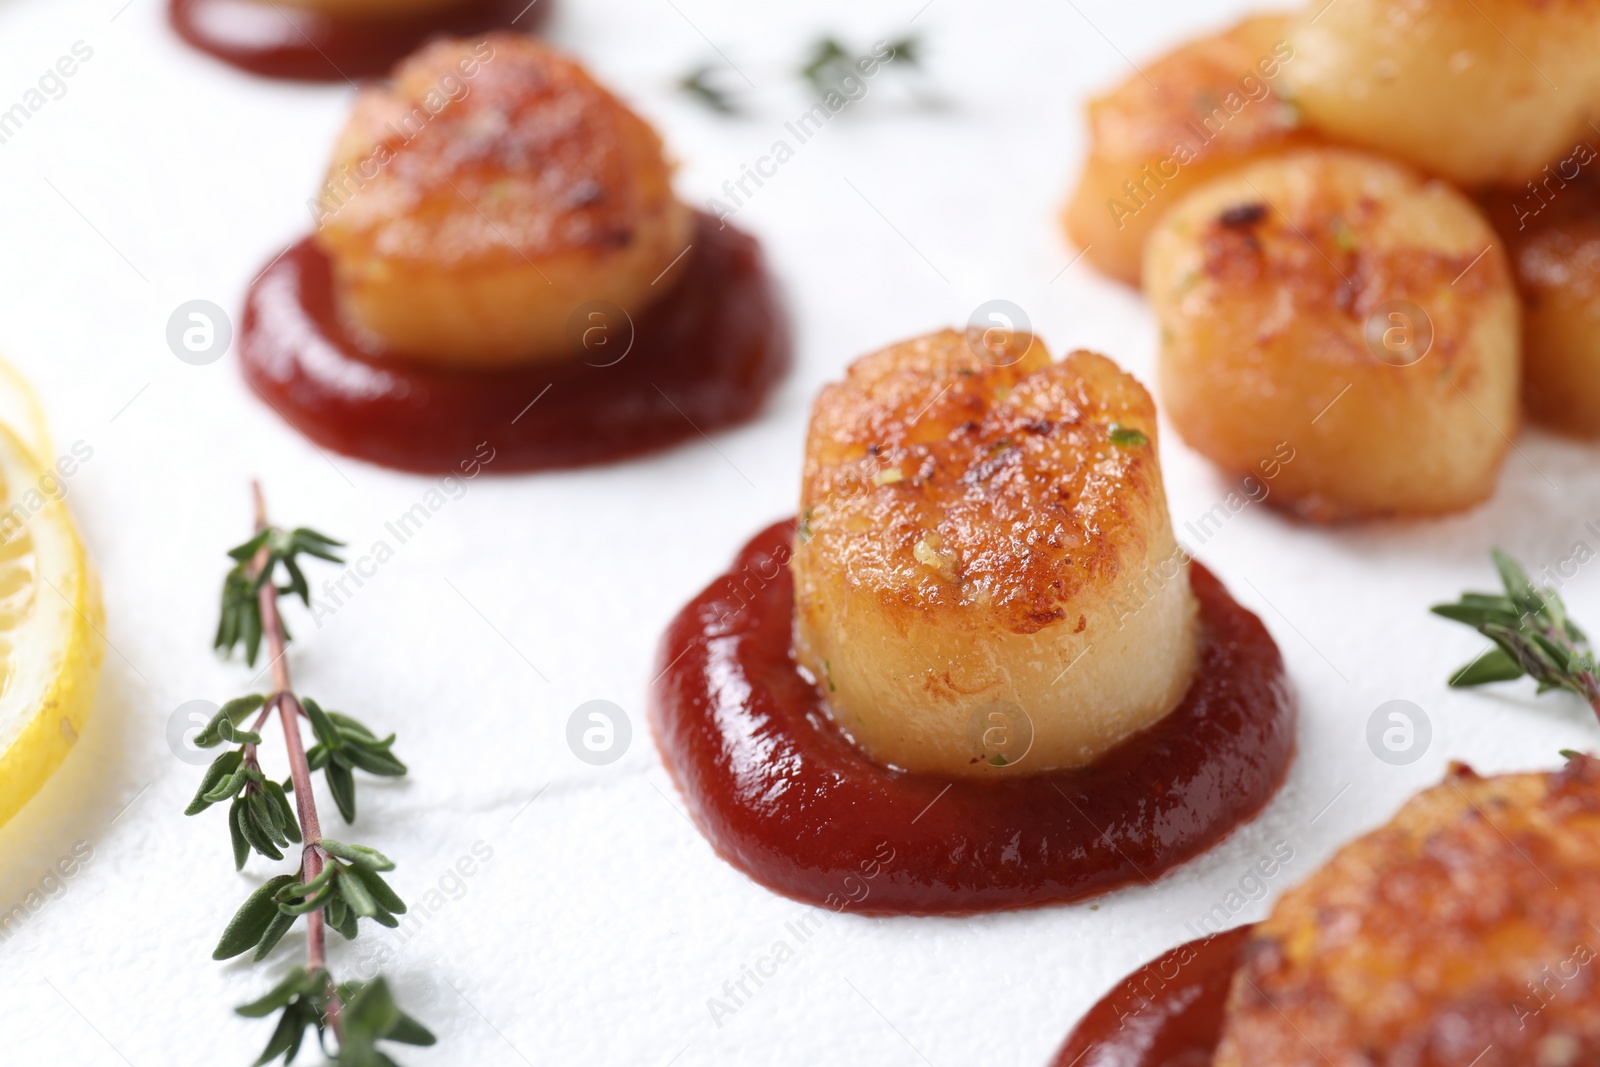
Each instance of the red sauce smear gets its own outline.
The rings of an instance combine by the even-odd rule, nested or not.
[[[774,524],[743,547],[730,572],[714,582],[675,617],[661,644],[650,716],[663,760],[684,796],[692,819],[724,858],[764,886],[801,901],[869,914],[964,914],[1079,900],[1155,876],[1207,849],[1264,807],[1285,776],[1294,746],[1295,711],[1277,648],[1258,619],[1233,601],[1218,581],[1198,563],[1190,569],[1204,631],[1197,675],[1178,709],[1085,768],[993,781],[949,780],[891,770],[871,761],[832,723],[818,689],[804,679],[791,657],[792,581],[788,568],[795,523]]]
[[[546,21],[554,0],[470,0],[434,11],[406,15],[368,16],[335,15],[261,0],[169,0],[169,20],[178,34],[192,46],[252,73],[289,80],[336,82],[381,77],[397,62],[436,35],[470,36],[498,29],[520,29],[532,33]]]
[[[523,471],[574,467],[625,459],[750,419],[789,366],[788,329],[754,238],[701,213],[690,254],[670,270],[680,275],[672,291],[635,320],[632,347],[615,363],[575,358],[502,370],[458,370],[408,362],[365,346],[343,328],[335,303],[330,262],[310,237],[293,247],[259,276],[248,292],[241,329],[241,357],[246,380],[295,430],[328,449],[390,467],[426,473],[453,471],[486,441],[495,449],[495,471]]]
[[[1051,1067],[1209,1067],[1222,1035],[1226,1002],[1241,951],[1253,927],[1248,925],[1183,944],[1136,970],[1092,1007],[1070,1034]]]

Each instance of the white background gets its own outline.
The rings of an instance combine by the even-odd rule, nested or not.
[[[1560,746],[1594,746],[1600,729],[1576,701],[1531,698],[1531,685],[1454,695],[1442,679],[1480,647],[1473,634],[1426,615],[1430,603],[1491,582],[1486,549],[1499,543],[1539,567],[1567,556],[1600,510],[1593,449],[1525,433],[1491,504],[1449,521],[1322,531],[1250,506],[1197,551],[1279,640],[1301,701],[1300,755],[1286,788],[1260,819],[1170,877],[1081,905],[958,920],[834,918],[738,1013],[715,1026],[705,1004],[806,910],[755,886],[719,860],[687,822],[648,737],[643,704],[661,628],[755,530],[792,510],[809,399],[853,357],[901,337],[964,321],[981,300],[1015,300],[1054,348],[1097,347],[1149,380],[1155,331],[1140,298],[1072,261],[1053,219],[1081,157],[1083,99],[1174,42],[1227,20],[1236,4],[986,2],[753,4],[704,0],[564,0],[551,32],[660,127],[679,160],[681,195],[699,203],[761,154],[808,102],[792,72],[811,40],[830,31],[859,46],[917,31],[928,48],[925,81],[884,73],[865,100],[806,145],[737,217],[763,240],[794,319],[798,365],[756,424],[650,458],[584,473],[479,478],[320,628],[291,608],[300,688],[398,734],[410,779],[363,786],[359,825],[329,830],[393,854],[400,893],[417,902],[480,840],[494,853],[388,966],[403,1002],[440,1035],[437,1049],[399,1055],[406,1064],[1043,1064],[1080,1013],[1129,968],[1172,944],[1279,841],[1296,852],[1272,896],[1462,757],[1487,770],[1555,766]],[[0,153],[0,346],[42,390],[60,450],[81,439],[95,449],[68,496],[104,578],[109,643],[99,708],[76,753],[0,837],[0,910],[57,888],[0,946],[0,1057],[17,1064],[247,1064],[271,1027],[231,1015],[303,951],[298,933],[265,965],[212,963],[208,953],[236,904],[276,866],[255,859],[233,873],[221,814],[181,816],[200,773],[168,750],[165,724],[182,702],[246,691],[250,672],[208,652],[224,550],[249,532],[248,478],[261,476],[278,520],[315,525],[364,549],[434,483],[317,452],[247,393],[232,357],[205,368],[179,363],[163,338],[169,313],[195,297],[235,310],[254,271],[309,227],[306,208],[352,90],[259,81],[190,52],[169,32],[158,0],[0,0],[0,110],[81,39],[95,55]],[[593,769],[571,755],[563,735],[572,710],[596,697],[616,701],[632,718],[633,744],[620,763]],[[1433,721],[1431,750],[1406,768],[1380,763],[1364,741],[1368,715],[1390,698],[1416,701]],[[681,73],[717,55],[711,41],[754,83],[745,119],[720,118],[671,88]],[[1169,433],[1162,447],[1178,525],[1207,511],[1230,487]],[[1600,625],[1600,585],[1587,569],[1565,588],[1578,618]],[[94,857],[60,889],[44,877],[80,841]],[[335,937],[335,967],[358,967],[362,950]],[[910,85],[945,99],[942,110],[916,106]]]

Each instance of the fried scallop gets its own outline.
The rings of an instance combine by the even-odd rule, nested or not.
[[[1317,0],[1305,7],[1289,34],[1297,58],[1286,70],[1287,91],[1303,110],[1306,120],[1338,141],[1391,154],[1428,171],[1468,185],[1525,181],[1585,137],[1599,101],[1600,4],[1593,0],[1343,0]]]
[[[1155,409],[1144,388],[1103,356],[1081,351],[1053,363],[1042,342],[1025,335],[944,331],[897,344],[859,360],[816,401],[806,448],[799,529],[793,560],[796,659],[818,682],[834,720],[871,757],[882,764],[945,776],[1019,774],[1083,765],[1174,708],[1187,689],[1196,659],[1196,608],[1184,555],[1175,543],[1160,473]],[[1014,731],[990,757],[991,730]]]
[[[1559,175],[1542,183],[1539,190],[1495,193],[1491,199],[1491,214],[1505,241],[1523,301],[1523,403],[1533,421],[1567,434],[1591,438],[1600,437],[1600,183],[1588,177],[1572,182],[1561,181]],[[1588,148],[1583,156],[1593,165],[1596,154]]]
[[[1518,300],[1501,245],[1479,209],[1453,188],[1376,157],[1341,149],[1311,149],[1259,162],[1192,192],[1159,226],[1146,249],[1145,287],[1160,325],[1159,387],[1168,416],[1187,443],[1229,472],[1244,473],[1271,457],[1292,453],[1275,480],[1271,499],[1313,520],[1328,521],[1388,515],[1433,515],[1465,508],[1488,497],[1517,425],[1520,351]]]
[[[1189,190],[1243,162],[1315,140],[1294,110],[1275,93],[1272,86],[1294,54],[1287,42],[1289,19],[1278,14],[1251,17],[1222,32],[1190,42],[1150,63],[1108,93],[1091,99],[1087,108],[1090,147],[1081,178],[1061,218],[1070,239],[1086,250],[1085,257],[1100,270],[1133,286],[1139,283],[1143,242],[1160,217]]]
[[[332,260],[339,306],[355,327],[375,335],[400,357],[438,364],[485,367],[570,358],[569,323],[580,306],[607,300],[634,317],[665,291],[652,284],[688,247],[693,215],[673,194],[661,141],[652,128],[575,62],[529,36],[499,33],[481,41],[437,41],[399,65],[391,83],[363,90],[337,148],[320,203],[317,242]]]
[[[1600,807],[1600,761],[1579,756],[1558,773],[1481,777],[1457,765],[1442,784],[1413,797],[1389,824],[1346,847],[1306,882],[1286,894],[1247,944],[1233,985],[1215,1067],[1325,1067],[1329,1064],[1395,1067],[1573,1067],[1600,1062]]]

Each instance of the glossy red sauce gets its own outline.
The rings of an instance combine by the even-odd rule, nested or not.
[[[662,641],[650,714],[659,748],[696,824],[724,858],[761,884],[800,901],[868,914],[961,914],[1073,901],[1153,878],[1208,848],[1261,809],[1280,785],[1293,752],[1295,713],[1277,648],[1259,620],[1234,602],[1212,574],[1195,564],[1191,573],[1205,631],[1197,676],[1179,707],[1157,724],[1124,742],[1089,768],[993,781],[954,781],[889,770],[869,760],[833,725],[818,690],[803,678],[791,657],[792,581],[787,567],[795,524],[784,521],[765,530],[745,546],[729,573],[716,580],[675,617]]]
[[[548,17],[553,0],[470,0],[441,10],[412,15],[368,17],[332,15],[263,0],[169,0],[169,18],[176,32],[192,46],[253,73],[284,79],[339,82],[381,77],[397,62],[435,35],[469,36],[499,29],[536,30]]]
[[[343,328],[335,305],[330,261],[308,237],[264,271],[248,292],[241,329],[241,357],[246,380],[295,429],[326,448],[386,466],[421,472],[454,471],[486,441],[495,450],[494,471],[567,468],[612,461],[662,448],[752,418],[789,365],[788,330],[754,238],[701,213],[690,253],[672,271],[679,275],[673,290],[635,320],[632,347],[614,364],[573,358],[504,370],[454,370],[409,363],[363,346]]]
[[[1059,1051],[1051,1067],[1209,1067],[1221,1038],[1225,1005],[1242,949],[1253,927],[1248,925],[1181,945],[1136,970],[1102,998],[1079,1022]]]

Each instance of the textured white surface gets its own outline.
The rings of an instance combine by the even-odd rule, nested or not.
[[[1575,702],[1531,699],[1531,687],[1462,696],[1441,680],[1479,647],[1472,634],[1426,616],[1427,604],[1490,581],[1485,549],[1496,542],[1541,567],[1600,542],[1594,451],[1531,432],[1518,443],[1492,504],[1451,521],[1327,531],[1297,527],[1260,506],[1247,507],[1196,550],[1278,637],[1302,702],[1300,760],[1266,815],[1172,876],[1085,905],[955,921],[833,918],[738,1013],[714,1023],[706,1002],[773,947],[804,908],[756,887],[721,862],[686,821],[648,738],[642,707],[658,632],[752,532],[793,507],[805,412],[816,389],[856,355],[903,336],[963,321],[983,299],[1021,303],[1050,345],[1098,347],[1147,379],[1155,336],[1139,299],[1070,262],[1053,217],[1082,151],[1081,102],[1138,60],[1230,14],[1235,5],[1003,2],[745,4],[704,0],[564,0],[552,33],[657,122],[682,162],[681,193],[700,202],[763,153],[805,104],[789,70],[820,31],[860,43],[920,31],[945,111],[914,110],[891,78],[797,153],[738,217],[764,241],[795,318],[799,366],[757,424],[646,460],[574,475],[477,479],[321,628],[300,615],[294,665],[303,690],[397,732],[414,773],[401,784],[366,785],[356,838],[397,857],[396,886],[408,900],[442,904],[387,966],[405,1003],[441,1036],[437,1049],[400,1056],[406,1064],[1043,1063],[1079,1014],[1129,967],[1190,936],[1185,929],[1281,841],[1295,857],[1268,888],[1272,897],[1459,757],[1490,770],[1556,765],[1558,747],[1596,745],[1600,729]],[[207,654],[223,550],[247,529],[246,480],[261,475],[278,519],[310,523],[365,547],[431,483],[316,452],[245,391],[232,359],[199,369],[176,361],[163,340],[170,311],[194,297],[236,308],[250,276],[309,225],[305,208],[351,91],[256,81],[189,52],[165,29],[161,0],[0,0],[0,111],[80,39],[95,55],[0,153],[0,345],[41,387],[61,449],[80,439],[95,448],[69,495],[104,577],[111,643],[99,709],[77,753],[0,837],[0,904],[41,903],[0,942],[0,1059],[15,1064],[246,1064],[268,1033],[228,1010],[262,990],[302,947],[296,936],[264,967],[209,961],[221,924],[271,864],[231,871],[221,816],[182,817],[200,771],[171,755],[163,731],[178,704],[241,691],[248,673]],[[595,697],[617,701],[633,718],[633,746],[620,763],[593,769],[572,756],[563,737],[570,712]],[[709,39],[755,82],[750,118],[722,119],[670,90],[678,75],[715,55]],[[1416,701],[1433,721],[1432,749],[1407,768],[1380,763],[1364,741],[1368,714],[1394,698]],[[1230,488],[1171,434],[1163,441],[1169,491],[1178,527],[1208,511]],[[1600,577],[1585,568],[1565,587],[1578,618],[1600,624]],[[63,887],[46,875],[79,842],[94,855]],[[335,966],[357,969],[384,934],[335,949]],[[448,872],[480,840],[493,856],[457,885]]]

